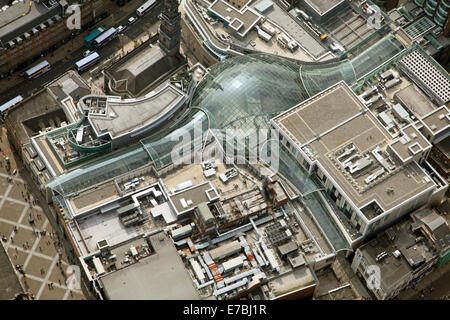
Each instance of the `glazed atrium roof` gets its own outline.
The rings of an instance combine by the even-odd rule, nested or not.
[[[200,129],[204,134],[209,129],[215,130],[234,129],[241,130],[269,128],[269,119],[342,80],[350,85],[373,70],[400,54],[405,49],[393,35],[388,35],[350,60],[331,63],[304,63],[298,64],[280,57],[262,54],[238,56],[226,59],[216,64],[197,86],[193,95],[190,107],[183,118],[168,124],[166,128],[155,134],[126,149],[112,153],[63,174],[46,184],[58,194],[58,198],[62,199],[89,187],[146,165],[153,164],[157,170],[171,163],[171,151],[178,142],[177,135],[182,129],[193,134],[195,121],[201,124]],[[302,195],[320,189],[283,149],[280,153],[279,171]],[[332,218],[326,218],[326,209],[318,196],[311,196],[305,201],[315,215],[336,250],[349,246],[337,227],[333,225]],[[298,166],[298,170],[291,169]]]

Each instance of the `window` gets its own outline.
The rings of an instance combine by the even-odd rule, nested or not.
[[[307,171],[308,169],[309,171],[310,166],[309,162],[305,159],[304,161],[303,159],[303,165]]]

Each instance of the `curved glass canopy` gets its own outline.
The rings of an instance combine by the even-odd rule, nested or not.
[[[171,151],[178,142],[177,133],[182,130],[193,136],[194,128],[198,130],[197,124],[201,123],[200,130],[203,134],[209,129],[221,130],[230,129],[244,130],[269,128],[269,120],[278,114],[298,104],[315,94],[342,80],[350,85],[369,72],[395,56],[404,49],[398,40],[389,35],[352,59],[331,63],[311,63],[299,65],[280,57],[262,54],[245,55],[226,59],[212,67],[210,71],[198,85],[191,101],[191,107],[184,118],[152,136],[142,140],[140,144],[106,156],[68,172],[50,181],[47,186],[63,196],[151,163],[158,169],[171,163]],[[310,192],[319,188],[309,180],[307,173],[281,148],[279,173],[284,176],[302,193]],[[311,202],[315,216],[336,250],[349,246],[337,227],[332,225],[318,196],[313,195],[304,201]]]
[[[289,61],[273,56],[258,54],[233,57],[215,65],[200,83],[196,89],[190,105],[198,107],[207,113],[210,120],[210,127],[216,129],[266,128],[270,118],[308,98],[309,95],[303,86],[299,72],[299,66]]]

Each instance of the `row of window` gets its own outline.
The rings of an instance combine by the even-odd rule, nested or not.
[[[16,61],[18,57],[22,57],[35,55],[37,50],[40,52],[55,44],[70,33],[70,30],[66,26],[65,20],[63,19],[51,25],[37,33],[31,33],[31,37],[22,40],[22,42],[7,50],[4,54],[0,55],[0,66],[8,62],[8,60],[15,65],[19,64],[22,61]],[[90,14],[90,11],[82,10],[81,15],[81,20],[84,21],[86,16]],[[6,52],[10,55],[8,59]]]

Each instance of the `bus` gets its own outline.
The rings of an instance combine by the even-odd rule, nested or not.
[[[98,48],[102,46],[115,37],[116,37],[117,33],[117,30],[113,27],[103,33],[93,41],[93,43],[94,47]]]
[[[136,12],[138,16],[142,16],[149,11],[154,7],[156,6],[156,0],[150,0],[146,2],[136,10]]]
[[[100,26],[86,37],[85,37],[84,41],[84,45],[88,48],[90,48],[91,45],[95,38],[96,38],[106,30],[107,29],[103,26]]]
[[[31,68],[24,72],[28,80],[36,78],[48,71],[49,71],[51,67],[47,60],[45,60]]]
[[[13,106],[17,104],[23,100],[23,97],[20,95],[10,100],[4,104],[0,106],[0,114],[4,113],[6,111]]]
[[[92,53],[86,57],[76,62],[75,65],[76,70],[80,73],[95,64],[100,60],[100,55],[96,52],[94,52]]]

